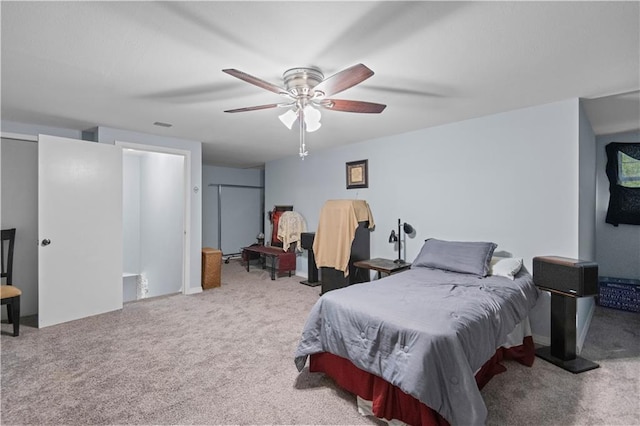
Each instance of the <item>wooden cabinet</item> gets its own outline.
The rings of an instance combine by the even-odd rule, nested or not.
[[[211,248],[202,248],[202,289],[208,289],[222,286],[221,285],[221,273],[222,251]]]

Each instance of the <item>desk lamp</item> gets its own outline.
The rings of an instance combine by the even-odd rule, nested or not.
[[[409,224],[405,222],[404,224],[401,223],[401,219],[398,219],[398,230],[396,235],[395,230],[392,230],[389,239],[389,243],[393,243],[398,242],[398,259],[394,260],[394,263],[400,264],[404,264],[405,262],[401,257],[401,251],[402,249],[401,244],[402,240],[401,235],[401,230],[404,230],[406,240],[406,234],[410,234],[414,232],[414,228]]]

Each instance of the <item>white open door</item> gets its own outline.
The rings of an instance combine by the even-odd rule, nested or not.
[[[122,149],[117,146],[43,135],[39,135],[38,150],[38,232],[39,238],[38,261],[38,326],[44,327],[122,308]]]

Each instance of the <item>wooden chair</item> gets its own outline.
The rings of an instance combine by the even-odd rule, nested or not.
[[[1,278],[6,278],[6,285],[0,285],[0,297],[2,305],[7,305],[7,310],[8,322],[13,324],[13,336],[19,336],[20,308],[20,302],[21,290],[14,286],[12,279],[13,256],[16,228],[1,230],[1,263],[2,267],[1,272]]]

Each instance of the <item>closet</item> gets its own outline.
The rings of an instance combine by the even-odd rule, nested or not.
[[[206,245],[219,248],[227,260],[231,257],[240,255],[241,249],[256,242],[259,233],[264,233],[264,188],[260,185],[243,185],[210,183],[207,187],[207,192],[203,195],[204,211],[204,217],[210,226],[204,228],[206,233],[203,239]]]
[[[124,148],[123,156],[123,301],[128,301],[180,292],[183,288],[184,278],[185,198],[185,157],[181,155]]]

